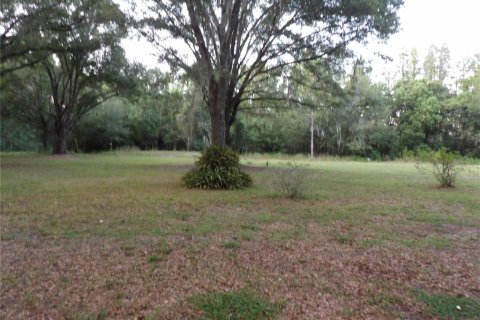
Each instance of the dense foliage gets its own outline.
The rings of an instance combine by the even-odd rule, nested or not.
[[[121,147],[137,147],[141,149],[202,150],[212,143],[213,129],[209,90],[201,80],[204,70],[201,62],[186,66],[187,72],[164,73],[155,69],[147,70],[127,62],[118,43],[127,33],[129,21],[118,5],[110,0],[94,1],[90,0],[46,1],[11,0],[2,3],[1,56],[0,103],[2,120],[0,150],[39,150],[63,153],[68,150],[89,152],[115,149]],[[471,157],[480,157],[480,53],[464,61],[453,71],[447,47],[432,47],[422,61],[415,50],[401,54],[396,78],[383,83],[375,82],[367,62],[349,57],[346,48],[335,48],[336,54],[310,60],[313,55],[325,50],[303,43],[294,56],[296,63],[281,63],[280,55],[274,60],[257,51],[258,43],[251,48],[266,64],[241,64],[230,70],[244,73],[239,82],[231,81],[228,93],[233,100],[225,108],[226,142],[237,152],[309,153],[313,156],[323,154],[379,160],[386,160],[414,154],[419,150],[438,150],[442,148]],[[384,21],[396,22],[395,9],[402,1],[381,1],[373,5],[361,0],[356,8],[350,1],[340,1],[333,11],[340,10],[342,16],[330,15],[324,19],[342,19],[360,10],[358,18],[377,25],[361,30],[360,39],[373,30],[386,37],[391,31]],[[292,10],[297,13],[295,23],[318,24],[325,2],[301,1],[287,1],[271,12],[280,17]],[[282,38],[266,25],[258,29],[273,33],[274,48],[281,48]],[[391,15],[385,18],[378,17],[389,2],[396,4],[387,10]],[[137,28],[158,31],[149,21]],[[305,5],[311,5],[320,11],[303,12]],[[158,1],[155,5],[166,11],[170,5]],[[263,39],[261,34],[245,35],[250,37]],[[172,1],[173,6],[181,5],[179,1]],[[219,84],[214,76],[213,88]],[[246,77],[251,70],[256,76]],[[202,7],[200,1],[193,9]],[[203,15],[209,12],[195,12]]]
[[[183,179],[186,186],[190,188],[215,189],[240,189],[248,187],[252,184],[251,178],[245,173],[241,171],[238,155],[234,151],[227,147],[223,147],[216,145],[212,145],[203,151],[201,155],[195,163],[194,168],[185,175]]]
[[[392,86],[372,82],[367,67],[358,63],[350,75],[336,80],[330,77],[335,83],[323,87],[293,80],[300,74],[302,79],[316,79],[319,71],[314,69],[290,70],[290,76],[270,77],[263,85],[289,92],[290,99],[264,99],[259,95],[244,103],[243,111],[239,114],[231,132],[232,146],[238,152],[309,153],[313,128],[313,147],[315,154],[325,154],[382,160],[398,158],[420,149],[436,150],[443,148],[473,157],[480,157],[480,56],[470,60],[463,76],[451,80],[454,84],[447,85],[437,80],[430,81],[420,76],[401,78]],[[85,115],[69,134],[68,148],[73,151],[97,151],[113,149],[124,146],[135,146],[141,149],[201,150],[210,144],[210,120],[201,89],[192,82],[184,79],[175,79],[156,70],[144,70],[138,82],[138,95],[132,99],[113,98]],[[1,150],[34,150],[51,148],[53,123],[48,83],[40,68],[21,70],[2,79],[0,100],[2,117]],[[14,132],[20,131],[27,133],[22,136]]]
[[[0,16],[1,44],[1,73],[8,76],[5,82],[15,82],[15,74],[11,74],[16,70],[24,71],[26,66],[33,66],[37,69],[32,72],[34,77],[41,79],[41,84],[49,88],[47,95],[37,83],[35,93],[42,93],[42,99],[34,98],[34,103],[27,101],[27,108],[38,109],[37,102],[42,104],[41,109],[47,112],[51,122],[51,126],[44,120],[43,132],[50,131],[53,136],[53,152],[57,154],[67,153],[67,136],[85,114],[105,101],[134,86],[129,75],[134,74],[126,59],[119,42],[127,33],[126,17],[117,4],[109,0],[94,1],[90,0],[73,0],[63,1],[49,0],[40,2],[18,0],[4,3],[5,13]],[[17,97],[22,95],[23,91],[31,92],[29,85],[33,82],[27,77],[27,85],[21,84],[18,89],[12,84],[9,89],[16,92],[12,96]],[[29,122],[38,122],[30,117]]]

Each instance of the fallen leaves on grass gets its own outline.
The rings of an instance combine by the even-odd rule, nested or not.
[[[419,288],[428,292],[448,292],[478,297],[480,293],[474,289],[480,287],[480,270],[477,258],[450,251],[414,251],[404,247],[387,247],[364,249],[333,243],[323,243],[315,241],[291,241],[286,245],[280,246],[266,240],[245,241],[234,251],[223,248],[227,237],[216,235],[209,238],[195,240],[177,237],[168,240],[168,255],[151,263],[148,257],[158,253],[158,240],[144,239],[129,246],[117,242],[94,239],[88,240],[44,239],[33,247],[18,239],[1,242],[2,273],[1,310],[0,317],[4,319],[28,318],[46,316],[53,318],[75,317],[91,311],[97,314],[106,314],[108,318],[122,319],[155,314],[158,319],[183,319],[199,316],[198,311],[187,299],[194,294],[252,288],[274,302],[286,302],[279,319],[317,319],[348,318],[350,314],[357,318],[426,317],[423,305],[415,299],[412,289]],[[124,253],[127,246],[129,254]]]

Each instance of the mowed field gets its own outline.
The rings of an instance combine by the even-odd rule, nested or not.
[[[132,151],[60,157],[32,154],[1,154],[1,304],[0,319],[480,319],[480,165],[471,165],[461,173],[456,188],[441,190],[427,173],[417,171],[411,162],[359,162],[297,159],[297,163],[308,166],[308,186],[305,200],[289,200],[272,188],[271,179],[277,167],[287,164],[287,159],[255,156],[240,159],[255,181],[252,188],[240,191],[189,190],[182,186],[181,178],[193,164],[195,153],[173,152],[136,152]]]

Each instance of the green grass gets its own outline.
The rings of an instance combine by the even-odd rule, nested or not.
[[[224,243],[223,246],[226,249],[235,249],[240,248],[240,242],[236,240],[231,240]]]
[[[191,299],[195,306],[203,312],[203,315],[198,319],[207,320],[222,320],[226,319],[237,320],[251,320],[272,319],[278,314],[281,309],[281,304],[275,304],[269,301],[257,294],[246,290],[236,292],[214,293],[199,295],[194,295]]]
[[[326,158],[313,160],[303,157],[252,155],[240,159],[253,179],[253,187],[235,191],[186,189],[180,179],[193,165],[195,153],[177,152],[109,152],[97,154],[80,154],[66,159],[36,154],[0,154],[1,166],[0,232],[4,253],[15,246],[50,253],[42,244],[46,243],[55,248],[89,242],[94,253],[105,247],[110,248],[105,259],[118,254],[121,277],[116,278],[116,269],[90,290],[116,290],[127,293],[130,282],[137,286],[149,284],[170,276],[175,280],[187,278],[193,292],[215,292],[231,290],[229,294],[215,293],[195,298],[197,308],[209,319],[209,312],[221,314],[230,308],[243,308],[255,310],[259,306],[278,311],[270,302],[234,290],[239,287],[252,287],[259,292],[264,286],[268,286],[271,294],[289,284],[292,292],[306,284],[319,290],[316,286],[342,300],[336,302],[341,308],[332,317],[349,318],[362,310],[361,305],[346,305],[341,302],[356,300],[343,294],[342,280],[348,283],[359,279],[330,280],[352,259],[383,249],[420,259],[426,271],[419,271],[434,284],[440,283],[460,266],[450,265],[434,268],[427,257],[465,255],[467,263],[475,266],[473,254],[480,242],[480,165],[472,165],[459,176],[457,186],[451,189],[439,189],[430,176],[416,170],[412,162],[358,162]],[[384,260],[385,267],[390,283],[383,291],[370,294],[369,288],[360,288],[367,297],[360,302],[378,311],[382,318],[408,317],[409,313],[408,297],[414,299],[412,284],[398,290],[397,275]],[[271,187],[271,177],[276,167],[285,166],[290,159],[308,168],[308,186],[304,200],[288,200]],[[23,271],[13,268],[2,273],[2,286],[15,294],[11,300],[33,309],[45,302],[32,293],[32,288],[20,289],[30,282],[23,277]],[[308,266],[313,260],[288,258],[303,246],[308,250],[317,248],[320,256],[332,246],[344,260],[341,266],[320,265]],[[145,315],[158,313],[168,319],[171,312],[189,309],[181,304],[185,297],[176,292],[177,304],[167,305],[164,298],[147,303]],[[109,316],[133,318],[127,311],[130,305],[114,307],[117,301],[113,298],[98,306],[106,309]],[[442,299],[424,295],[425,313],[448,318],[435,305]],[[221,285],[217,281],[222,275],[207,262],[217,261],[239,279],[233,285],[227,277]],[[317,278],[301,284],[301,277],[286,281],[290,272],[304,272]],[[94,314],[84,306],[60,317],[87,316]],[[255,268],[248,269],[249,254],[258,251],[260,257]],[[80,280],[73,274],[61,274],[70,282],[61,288],[73,287]],[[63,308],[68,311],[74,303],[68,300],[76,294],[62,297],[67,303]],[[465,286],[451,292],[477,293]],[[200,283],[196,279],[197,273],[210,280]],[[288,301],[292,309],[300,301]],[[284,264],[290,267],[285,272],[281,269]],[[48,257],[53,265],[56,257]],[[44,275],[38,275],[37,280],[41,282]],[[371,268],[379,267],[373,260]],[[433,266],[443,262],[437,259]]]
[[[110,153],[94,155],[79,155],[73,160],[54,160],[34,155],[2,155],[2,211],[8,222],[9,230],[2,230],[2,238],[28,238],[36,234],[42,236],[87,237],[92,235],[125,239],[135,237],[140,234],[162,236],[186,233],[204,236],[226,229],[239,229],[243,225],[261,226],[295,219],[327,225],[334,221],[368,223],[375,216],[387,218],[402,217],[402,223],[442,226],[447,225],[478,225],[480,206],[479,196],[480,180],[459,178],[458,188],[450,190],[437,189],[429,177],[421,174],[410,163],[368,163],[321,161],[308,162],[311,172],[310,186],[307,200],[294,202],[283,198],[271,190],[268,184],[269,170],[262,171],[255,175],[255,186],[249,190],[231,192],[219,191],[187,190],[181,186],[180,179],[189,167],[177,165],[192,163],[192,155],[181,153]],[[281,165],[286,162],[273,160],[271,166]]]
[[[480,319],[480,301],[463,296],[450,296],[446,295],[428,294],[421,291],[417,293],[417,299],[421,301],[427,305],[432,316],[438,317],[442,319],[449,319],[453,320],[458,319]]]
[[[376,163],[322,160],[312,161],[300,158],[297,163],[310,169],[307,200],[291,201],[272,190],[269,184],[270,171],[266,168],[254,173],[254,188],[235,192],[221,191],[188,190],[181,185],[181,178],[193,162],[193,153],[169,152],[112,152],[92,155],[79,154],[73,159],[60,160],[33,154],[2,154],[2,200],[2,239],[30,239],[37,236],[48,237],[82,238],[94,236],[127,240],[136,238],[141,235],[166,237],[180,235],[207,237],[219,232],[238,235],[251,240],[266,226],[278,223],[294,224],[294,229],[272,230],[269,234],[261,233],[266,238],[283,239],[303,233],[295,225],[300,222],[327,226],[336,221],[370,226],[375,235],[369,239],[379,242],[394,242],[408,246],[430,246],[448,248],[450,240],[433,236],[426,240],[408,234],[398,237],[397,226],[434,226],[440,228],[448,225],[478,226],[480,218],[480,180],[466,172],[459,179],[457,188],[446,190],[437,188],[430,177],[417,171],[411,163],[399,162]],[[349,233],[336,236],[337,241],[361,243],[365,238],[348,239]],[[264,159],[255,156],[241,161],[252,165],[263,165]],[[286,165],[288,159],[269,159],[269,167]],[[391,220],[387,226],[376,226],[375,219]]]

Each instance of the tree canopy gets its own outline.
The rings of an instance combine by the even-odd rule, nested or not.
[[[51,101],[53,106],[50,115],[53,119],[54,153],[66,153],[66,136],[84,114],[104,101],[118,94],[122,88],[131,86],[129,81],[130,72],[119,41],[127,34],[126,16],[112,0],[72,0],[64,1],[48,0],[46,1],[9,1],[5,4],[6,10],[2,17],[3,28],[2,41],[2,72],[6,74],[17,69],[36,64],[41,64],[48,77]]]
[[[156,43],[162,52],[161,58],[168,62],[175,68],[181,68],[194,77],[204,89],[205,99],[208,103],[212,129],[212,143],[222,145],[230,143],[230,129],[236,118],[239,107],[242,102],[249,99],[249,89],[266,74],[281,70],[288,65],[322,58],[326,59],[339,54],[345,53],[348,42],[365,40],[370,34],[380,38],[386,38],[398,29],[398,19],[396,12],[403,2],[402,0],[360,1],[321,1],[307,0],[297,1],[235,0],[214,1],[186,0],[161,1],[151,0],[140,24],[143,34]],[[173,41],[165,41],[166,36]]]

